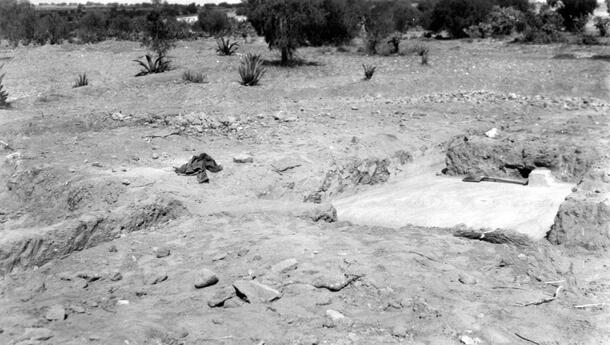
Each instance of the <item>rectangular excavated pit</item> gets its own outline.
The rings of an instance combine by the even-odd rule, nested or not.
[[[462,224],[470,228],[483,228],[512,230],[526,235],[535,240],[542,239],[550,229],[560,205],[571,192],[573,184],[552,182],[546,185],[524,186],[512,184],[489,182],[471,183],[462,181],[460,177],[437,176],[433,172],[408,177],[400,181],[376,187],[359,194],[337,200],[333,204],[337,211],[338,219],[365,225],[373,225],[398,228],[409,224],[428,227],[452,227]]]

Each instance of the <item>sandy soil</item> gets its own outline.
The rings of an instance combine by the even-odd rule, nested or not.
[[[607,47],[522,46],[493,42],[431,42],[431,66],[421,66],[415,56],[370,57],[331,49],[302,49],[299,54],[311,64],[294,68],[269,67],[261,86],[248,88],[237,83],[238,56],[216,57],[213,41],[182,42],[174,52],[174,71],[134,79],[137,67],[131,60],[145,52],[134,43],[109,42],[88,46],[65,45],[0,51],[7,72],[6,85],[13,100],[13,109],[0,111],[0,139],[12,147],[2,149],[0,200],[0,259],[4,276],[0,280],[0,343],[15,344],[605,344],[610,342],[609,253],[552,245],[545,240],[523,246],[490,243],[455,237],[450,229],[407,226],[394,229],[335,221],[327,205],[335,200],[370,189],[371,185],[399,181],[411,171],[441,163],[448,144],[455,135],[482,133],[496,126],[502,133],[532,132],[580,141],[608,153],[609,65],[605,60],[551,58],[558,53],[582,52],[608,55]],[[205,151],[225,167],[206,184],[198,184],[194,177],[177,176],[172,168]],[[185,84],[179,79],[186,68],[207,73],[209,84]],[[361,63],[373,63],[378,69],[371,82],[361,81]],[[272,59],[277,57],[259,42],[242,46],[241,52],[256,51]],[[92,85],[73,90],[73,78],[87,71]],[[251,155],[253,163],[234,163],[234,156]],[[211,286],[195,288],[213,280],[210,271],[219,279]]]

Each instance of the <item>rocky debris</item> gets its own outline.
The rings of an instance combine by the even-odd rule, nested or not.
[[[50,330],[46,328],[26,328],[21,340],[45,341],[53,337],[54,333]]]
[[[296,269],[298,265],[298,261],[294,258],[290,258],[277,263],[271,267],[271,271],[274,273],[279,274],[284,274],[290,271],[292,271]]]
[[[446,167],[443,171],[449,175],[463,175],[476,174],[503,177],[523,178],[528,176],[531,171],[538,168],[547,168],[551,170],[554,176],[563,181],[570,182],[578,182],[598,159],[598,153],[589,146],[585,146],[560,138],[550,138],[516,133],[506,134],[501,137],[493,139],[482,136],[473,135],[456,137],[450,142],[446,156]]]
[[[111,114],[111,118],[116,121],[125,121],[130,119],[133,117],[130,115],[125,115],[120,112],[116,112]]]
[[[158,272],[160,273],[156,273],[149,278],[149,284],[151,285],[155,285],[162,282],[166,281],[168,279],[168,275],[164,272]]]
[[[158,258],[164,258],[169,256],[171,252],[170,248],[168,247],[163,247],[159,248],[153,248],[153,251],[157,259]]]
[[[211,298],[207,301],[208,306],[212,308],[219,307],[223,306],[225,302],[235,296],[236,296],[235,288],[231,287],[224,287],[219,289],[218,289]]]
[[[399,338],[403,338],[407,337],[408,333],[408,326],[401,322],[397,324],[392,327],[391,332],[392,336]]]
[[[233,157],[233,162],[235,163],[242,164],[249,163],[253,163],[253,158],[251,155],[247,154],[240,154]]]
[[[151,156],[152,159],[155,160],[159,159],[160,157],[158,153],[153,153]]]
[[[266,303],[271,302],[280,298],[282,293],[270,287],[253,280],[248,281],[246,280],[238,280],[233,283],[237,296],[249,303]]]
[[[326,327],[333,328],[331,327],[344,326],[349,327],[353,325],[354,322],[352,320],[341,313],[337,311],[330,309],[329,308],[326,312],[326,316],[328,317],[327,323],[325,323]]]
[[[549,97],[541,95],[527,96],[529,95],[520,95],[513,93],[503,93],[485,90],[478,90],[474,91],[466,91],[446,93],[436,93],[404,99],[403,102],[408,104],[427,103],[442,103],[459,102],[475,104],[487,103],[510,102],[533,107],[542,108],[569,110],[580,110],[589,109],[601,112],[606,112],[610,110],[610,105],[602,100],[591,97]]]
[[[195,288],[199,289],[214,285],[214,284],[218,283],[219,279],[213,271],[206,269],[201,269],[198,273],[194,283]]]
[[[52,306],[46,311],[45,318],[50,321],[55,321],[64,320],[67,316],[65,308],[61,304],[57,304]]]
[[[280,111],[273,115],[274,120],[278,121],[279,122],[292,122],[297,121],[297,117],[295,116],[288,115],[285,111]]]

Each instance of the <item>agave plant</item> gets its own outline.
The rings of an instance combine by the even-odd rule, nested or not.
[[[73,86],[73,88],[87,86],[89,81],[88,80],[86,73],[82,73],[84,74],[78,74],[80,75],[76,78],[75,83]]]
[[[246,56],[242,57],[240,66],[239,67],[239,72],[241,79],[241,84],[247,86],[253,86],[258,84],[265,71],[263,67],[263,61],[260,55],[256,54],[248,53]]]
[[[190,70],[188,70],[183,73],[182,78],[185,82],[198,83],[206,83],[207,79],[205,75],[201,72],[193,72]]]
[[[0,74],[0,108],[6,108],[9,106],[8,99],[8,92],[4,90],[3,82],[4,74]],[[3,65],[0,65],[0,70],[2,69]]]
[[[376,66],[368,64],[364,64],[362,65],[364,72],[365,80],[370,80],[372,77],[376,69]]]
[[[216,51],[220,54],[218,55],[230,56],[235,53],[235,51],[239,48],[239,44],[236,42],[230,42],[230,39],[225,39],[221,37],[221,38],[217,39],[216,42],[218,47]]]
[[[142,67],[141,71],[135,77],[156,73],[162,73],[170,69],[170,62],[164,54],[158,54],[156,58],[153,54],[145,54],[146,61],[138,60],[133,60],[136,62]]]

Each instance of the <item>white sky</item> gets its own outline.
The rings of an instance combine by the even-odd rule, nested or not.
[[[85,3],[89,1],[93,2],[102,3],[122,3],[129,4],[146,2],[150,2],[150,0],[30,0],[30,3],[36,4],[43,3],[63,3],[61,2],[70,3]],[[241,0],[167,0],[168,3],[189,4],[193,2],[197,4],[214,3],[226,2],[229,3],[239,3]]]

